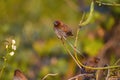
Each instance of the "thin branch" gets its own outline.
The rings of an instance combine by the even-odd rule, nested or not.
[[[9,53],[7,48],[7,53],[6,54],[3,58],[4,60],[3,65],[0,71],[0,77],[1,79],[4,69],[6,68],[7,60]]]
[[[99,76],[100,70],[97,70],[96,75],[96,80],[99,80]]]
[[[57,73],[53,74],[48,74],[41,79],[44,80],[49,76],[55,76],[59,74]]]
[[[96,4],[97,2],[100,6],[103,5],[112,6],[116,6],[120,7],[120,4],[114,3],[105,3],[100,1],[96,1]]]
[[[110,75],[110,69],[108,69],[106,80],[108,80]]]
[[[69,54],[75,62],[79,67],[80,69],[81,67],[74,57],[70,51],[63,42],[62,40],[63,45],[65,49]]]
[[[81,57],[82,55],[80,51],[77,49],[75,48],[77,47],[75,47],[63,36],[62,42],[64,43],[63,39],[68,43],[73,50],[80,54],[81,54]]]
[[[115,63],[114,65],[117,65],[120,61],[120,57]]]
[[[81,65],[83,67],[88,69],[99,70],[107,69],[116,68],[120,67],[120,65],[114,66],[102,67],[96,67],[86,66],[81,63],[78,58],[77,56],[76,58],[80,66]]]
[[[71,47],[74,51],[78,53],[82,56],[83,56],[81,52],[79,51],[81,50],[79,50],[70,43],[70,42],[66,40],[66,41]]]
[[[92,74],[80,74],[78,75],[77,75],[67,80],[79,79],[78,78],[78,77],[87,76],[95,76]]]
[[[74,48],[77,48],[78,37],[80,29],[78,27],[75,40],[74,44]],[[85,16],[85,14],[84,12],[81,20],[80,21],[80,25],[83,21]],[[77,54],[75,50],[74,54],[75,58],[77,57]],[[79,62],[78,60],[77,62]],[[81,29],[81,26],[80,27]],[[83,57],[84,57],[84,56],[83,55]],[[76,59],[76,60],[77,60],[78,59]]]

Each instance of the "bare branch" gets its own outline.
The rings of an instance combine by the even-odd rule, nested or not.
[[[79,79],[78,78],[78,77],[89,76],[95,76],[92,74],[80,74],[78,75],[77,75],[67,80]]]
[[[57,73],[53,74],[49,73],[51,74],[48,74],[41,79],[44,80],[49,76],[55,76],[59,74]]]

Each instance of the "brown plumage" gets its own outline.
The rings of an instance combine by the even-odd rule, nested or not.
[[[61,38],[65,38],[69,36],[73,36],[72,29],[70,28],[65,24],[61,21],[58,20],[54,22],[54,30],[56,34],[58,37],[58,38],[63,39]]]
[[[25,76],[21,71],[17,69],[16,71],[15,69],[14,76],[13,80],[28,80]]]

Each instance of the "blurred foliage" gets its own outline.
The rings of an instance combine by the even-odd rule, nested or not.
[[[49,77],[46,79],[51,80],[62,80],[70,77],[76,74],[75,71],[77,69],[74,63],[64,49],[61,43],[58,39],[54,33],[53,28],[53,21],[56,20],[61,20],[72,27],[74,34],[75,34],[80,20],[82,15],[81,6],[79,3],[80,0],[68,1],[70,0],[0,0],[0,39],[1,43],[0,50],[0,66],[1,68],[3,62],[2,58],[6,52],[5,50],[5,46],[2,41],[8,38],[12,38],[16,40],[17,49],[14,56],[8,58],[7,65],[2,75],[2,76],[1,80],[12,80],[14,72],[15,69],[19,69],[23,71],[27,76],[30,80],[39,80],[39,79],[44,77],[46,74],[51,73],[59,73],[59,75],[53,77]],[[80,31],[79,43],[78,46],[80,46],[82,52],[86,52],[87,54],[91,56],[95,56],[99,50],[104,44],[103,38],[106,30],[110,31],[116,21],[116,16],[119,16],[120,12],[119,7],[108,7],[106,5],[104,9],[102,6],[97,6],[96,10],[94,13],[94,17],[90,24],[88,25]],[[84,9],[87,16],[89,12],[90,11],[86,9],[88,9],[90,4],[89,0],[85,2],[85,4]],[[119,0],[103,0],[101,1],[110,2],[115,2],[119,3]],[[69,68],[70,67],[72,68],[71,72]],[[103,12],[106,11],[105,13]],[[70,74],[72,75],[67,75]]]

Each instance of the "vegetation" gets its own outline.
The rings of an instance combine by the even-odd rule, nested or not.
[[[73,0],[75,1],[69,0],[29,0],[31,1],[25,0],[0,0],[0,45],[0,80],[12,80],[14,75],[14,71],[17,69],[21,70],[26,76],[30,80],[38,80],[42,79],[51,80],[72,80],[80,78],[83,80],[90,79],[103,80],[107,80],[120,79],[120,70],[119,66],[120,56],[120,36],[119,38],[120,32],[120,0],[101,0],[97,1],[87,0]],[[73,32],[74,37],[69,37],[63,41],[57,38],[54,32],[53,27],[53,22],[56,20],[60,20],[71,27]],[[61,43],[61,41],[64,42],[65,43]]]

